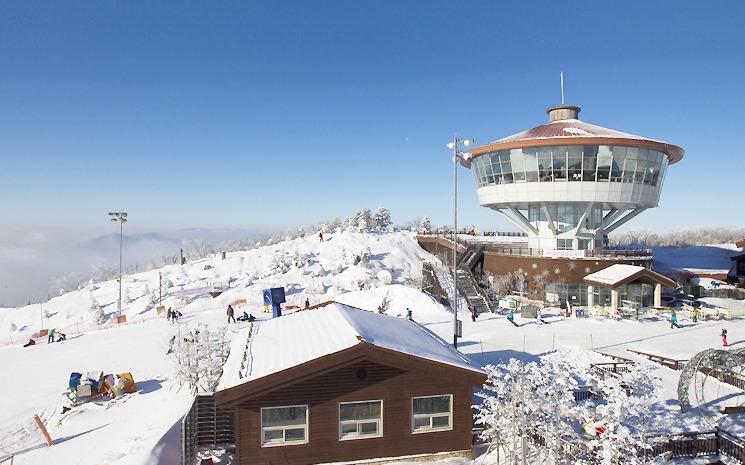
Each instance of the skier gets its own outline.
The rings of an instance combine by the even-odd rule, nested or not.
[[[236,323],[236,320],[234,316],[234,310],[232,306],[233,305],[228,305],[227,312],[228,322],[229,324],[232,318],[233,323]]]
[[[55,342],[55,337],[54,339],[55,334],[55,330],[53,327],[50,331],[49,329],[48,338],[48,343],[52,343]]]
[[[475,307],[471,312],[472,323],[473,322],[475,322],[478,316]]]
[[[323,231],[321,230],[318,235],[319,237],[319,242],[323,242]]]
[[[248,313],[245,310],[242,315],[237,318],[238,321],[248,321],[249,317]]]
[[[671,324],[670,328],[679,328],[678,323],[677,315],[675,311],[673,310],[671,313]]]
[[[722,328],[721,335],[723,346],[726,347],[728,346],[727,337],[727,330],[724,328]]]
[[[412,310],[407,307],[406,312],[406,319],[410,321],[413,321],[413,314]]]
[[[310,303],[308,298],[306,298],[305,301],[305,309],[308,309],[310,307]]]

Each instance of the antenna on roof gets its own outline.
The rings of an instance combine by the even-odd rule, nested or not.
[[[562,106],[565,102],[564,95],[564,81],[563,72],[560,72],[560,76],[561,96],[561,102]]]

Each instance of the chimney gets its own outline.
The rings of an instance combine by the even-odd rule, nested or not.
[[[577,106],[569,105],[557,105],[546,110],[546,112],[549,116],[549,122],[553,122],[561,120],[574,119],[578,119],[578,115],[581,110],[581,108]]]

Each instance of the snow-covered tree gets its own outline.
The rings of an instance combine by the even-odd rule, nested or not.
[[[606,376],[598,380],[597,388],[605,398],[595,409],[593,421],[605,430],[588,444],[596,453],[599,465],[614,465],[620,463],[627,463],[632,465],[644,463],[642,451],[649,448],[647,435],[654,417],[652,406],[659,393],[661,382],[654,372],[654,368],[649,362],[641,361],[630,367],[629,371],[615,376]]]
[[[418,232],[421,234],[427,234],[432,232],[433,228],[431,222],[428,217],[424,216],[420,219],[418,226]]]
[[[390,211],[382,205],[378,207],[373,216],[374,230],[378,232],[386,232],[390,230],[392,223]]]
[[[354,222],[355,229],[359,232],[371,232],[374,226],[372,212],[366,208],[361,210],[355,215]]]
[[[97,299],[91,296],[90,305],[90,309],[91,319],[95,325],[101,325],[105,322],[106,318],[105,314]]]
[[[206,393],[213,392],[221,374],[223,365],[229,353],[229,343],[226,333],[226,329],[212,330],[205,326],[199,326],[179,338],[175,335],[171,344],[170,353],[175,365],[175,381],[181,387],[188,387],[192,393],[202,392]]]
[[[574,458],[567,454],[564,444],[578,440],[575,426],[588,415],[588,406],[575,403],[574,394],[580,380],[589,377],[581,353],[574,351],[559,351],[544,356],[537,362],[525,362],[512,358],[509,363],[486,367],[488,380],[483,392],[476,394],[484,400],[477,408],[476,421],[485,428],[482,436],[507,459],[506,463],[515,463],[524,455],[529,463],[537,463],[537,457],[541,457],[541,463],[570,464],[575,462]]]

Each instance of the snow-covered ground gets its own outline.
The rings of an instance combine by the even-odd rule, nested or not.
[[[714,244],[698,246],[678,247],[653,247],[654,261],[654,268],[659,271],[664,272],[675,270],[686,270],[692,272],[707,273],[726,272],[731,268],[732,264],[730,257],[742,251],[734,244]]]
[[[20,346],[39,327],[42,311],[39,305],[0,310],[0,364],[7,376],[0,389],[0,458],[4,449],[13,451],[34,448],[16,456],[15,464],[173,464],[180,445],[178,422],[190,404],[190,395],[172,384],[173,365],[167,354],[169,338],[203,323],[214,327],[225,325],[225,306],[241,298],[248,304],[236,307],[238,315],[245,309],[263,320],[270,316],[262,312],[261,289],[278,285],[288,288],[288,304],[301,306],[307,296],[312,304],[331,299],[372,311],[384,300],[388,300],[388,315],[403,316],[409,307],[415,320],[447,340],[452,340],[452,312],[404,282],[420,277],[422,260],[437,260],[419,247],[410,233],[374,234],[341,233],[329,235],[322,244],[315,235],[245,252],[229,253],[225,261],[218,257],[126,277],[124,283],[132,301],[124,307],[128,322],[117,327],[110,317],[116,309],[117,282],[96,283],[53,299],[43,307],[48,312],[44,325],[68,332],[68,341],[48,345],[44,338],[28,349]],[[682,320],[680,329],[670,329],[666,320],[622,321],[547,317],[548,325],[536,325],[534,321],[517,319],[517,328],[499,315],[482,315],[475,323],[463,314],[463,334],[458,348],[476,363],[493,364],[516,357],[526,360],[557,348],[593,349],[630,358],[628,348],[685,360],[702,349],[720,346],[719,332],[724,325],[729,331],[729,338],[735,349],[745,342],[745,320],[694,323]],[[140,390],[123,402],[86,404],[74,414],[61,418],[60,409],[70,372],[84,372],[98,369],[108,373],[132,372]],[[665,384],[658,402],[660,430],[676,431],[707,428],[697,411],[682,416],[678,410],[675,391],[679,373],[660,367],[657,371]],[[160,271],[166,284],[163,305],[177,308],[184,314],[178,325],[170,324],[154,312]],[[42,415],[56,444],[51,447],[32,448],[42,443],[32,424],[32,414]],[[93,323],[92,298],[101,304],[108,321],[102,327]],[[728,387],[711,383],[711,395],[737,400]],[[230,280],[230,289],[215,299],[203,293]],[[228,325],[229,333],[239,332],[242,323]],[[458,460],[440,464],[462,464]]]

